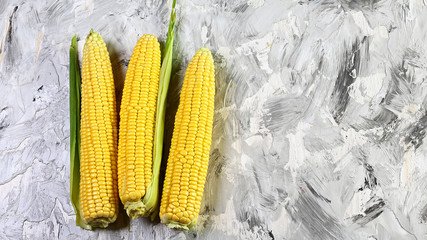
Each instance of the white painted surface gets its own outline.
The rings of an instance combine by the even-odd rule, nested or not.
[[[393,239],[425,239],[427,232],[427,164],[426,124],[427,94],[427,10],[425,1],[341,1],[273,0],[225,1],[177,0],[178,19],[176,31],[174,82],[170,89],[172,105],[178,101],[179,83],[183,78],[186,66],[196,50],[204,46],[212,50],[215,59],[217,92],[210,166],[198,225],[190,232],[173,231],[157,222],[141,219],[129,222],[129,227],[89,232],[74,226],[75,217],[69,198],[68,52],[71,36],[79,34],[79,53],[91,28],[103,35],[110,52],[118,90],[122,85],[131,53],[138,38],[145,33],[155,34],[161,41],[165,41],[171,1],[86,0],[70,1],[52,1],[5,0],[0,3],[0,217],[0,239],[274,239]],[[167,123],[173,122],[173,115],[168,114]]]

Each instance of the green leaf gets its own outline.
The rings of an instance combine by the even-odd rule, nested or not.
[[[176,20],[176,12],[175,8],[176,0],[173,1],[168,31],[167,39],[164,50],[165,54],[162,63],[160,75],[159,90],[157,102],[154,143],[153,158],[153,172],[151,181],[147,189],[146,194],[143,199],[143,202],[152,220],[158,215],[160,194],[159,191],[159,176],[162,157],[163,145],[164,129],[166,106],[166,98],[169,86],[172,67],[173,44],[174,34],[174,27]]]
[[[81,83],[80,72],[78,61],[77,44],[77,37],[75,34],[71,41],[70,52],[70,67],[69,78],[70,100],[69,104],[70,114],[70,196],[72,205],[73,205],[76,216],[76,225],[88,230],[92,230],[91,226],[85,224],[80,214],[80,197],[79,195],[80,191],[79,187],[80,181],[80,87]]]

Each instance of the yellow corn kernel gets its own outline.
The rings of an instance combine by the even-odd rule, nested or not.
[[[209,50],[205,48],[202,48],[196,52],[186,71],[183,85],[180,97],[180,103],[176,115],[174,129],[168,161],[161,202],[160,211],[160,217],[161,221],[170,227],[178,228],[187,230],[196,224],[201,203],[201,198],[204,188],[204,179],[206,178],[209,159],[210,144],[212,135],[212,131],[214,104],[215,86],[214,64],[212,56]],[[209,145],[203,144],[209,141]]]
[[[153,147],[155,122],[158,88],[160,77],[160,67],[161,59],[160,46],[155,35],[144,34],[139,40],[134,48],[128,68],[126,76],[122,100],[120,110],[120,125],[118,155],[118,179],[119,195],[128,215],[134,219],[138,217],[146,214],[142,199],[145,195],[146,189],[150,183],[152,174]]]
[[[81,93],[81,130],[80,189],[80,196],[81,214],[84,221],[93,227],[105,227],[116,220],[118,212],[117,177],[116,167],[117,149],[117,127],[115,94],[114,81],[112,75],[112,70],[108,52],[105,43],[99,34],[91,31],[86,40],[83,52]]]

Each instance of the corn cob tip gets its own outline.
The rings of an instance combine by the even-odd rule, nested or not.
[[[89,34],[87,36],[86,41],[91,40],[93,40],[102,39],[101,35],[93,30],[94,29],[91,29]]]
[[[165,224],[167,227],[172,228],[183,230],[187,231],[195,226],[197,222],[197,219],[194,220],[187,224],[186,224],[179,222],[174,221],[169,219],[166,213],[162,217],[161,222]]]
[[[153,36],[155,35],[149,34],[143,34],[143,36],[141,38],[143,37],[150,38],[157,40],[157,37]]]
[[[100,218],[96,218],[92,220],[87,221],[87,224],[94,228],[104,228],[108,227],[109,224],[116,221],[117,215],[113,216],[115,217],[107,217],[109,218],[104,217]]]
[[[212,59],[212,54],[208,48],[207,47],[203,47],[199,49],[196,53],[197,54],[195,55],[200,54],[207,56],[207,57]]]
[[[210,50],[208,48],[204,47],[203,47],[199,49],[199,51],[206,52],[210,52]]]
[[[129,202],[125,202],[124,207],[126,211],[128,216],[132,218],[134,220],[139,217],[146,217],[149,215],[149,211],[146,211],[146,207],[144,203],[143,203],[142,200],[134,202],[127,201]]]

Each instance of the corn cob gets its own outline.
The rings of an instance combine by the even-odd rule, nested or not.
[[[213,59],[210,51],[206,48],[201,48],[195,55],[191,61],[186,71],[183,85],[180,97],[180,102],[175,119],[174,129],[168,161],[161,202],[160,211],[160,218],[163,223],[170,227],[187,230],[195,225],[198,218],[208,166],[211,141],[214,107],[215,83],[215,75]]]
[[[153,148],[154,142],[154,131],[158,90],[161,58],[160,47],[156,37],[145,33],[139,40],[133,51],[126,76],[120,112],[120,125],[119,142],[118,165],[118,179],[119,195],[128,215],[134,219],[140,216],[147,216],[151,212],[146,207],[143,200],[152,177]]]
[[[117,149],[117,121],[115,93],[115,89],[110,59],[105,43],[100,35],[92,30],[86,40],[83,52],[81,95],[81,133],[80,197],[81,215],[84,222],[92,227],[106,227],[117,219],[118,212],[117,173],[116,159]]]

